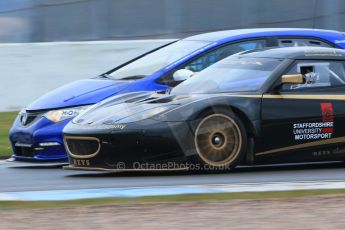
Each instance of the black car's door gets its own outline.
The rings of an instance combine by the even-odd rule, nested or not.
[[[292,74],[303,73],[307,80],[306,84],[286,84],[263,95],[261,117],[262,115],[262,145],[260,150],[256,154],[256,159],[259,161],[285,162],[308,161],[336,159],[345,159],[345,63],[340,61],[318,60],[301,60],[296,62],[287,70],[286,74]]]

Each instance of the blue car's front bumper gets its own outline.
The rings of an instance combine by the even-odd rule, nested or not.
[[[30,124],[26,126],[23,126],[20,121],[19,117],[17,117],[15,122],[10,131],[10,139],[13,151],[13,157],[17,160],[42,161],[52,161],[67,162],[67,154],[63,142],[62,131],[64,127],[71,119],[69,119],[56,123],[50,121],[44,117],[40,116],[34,121]]]

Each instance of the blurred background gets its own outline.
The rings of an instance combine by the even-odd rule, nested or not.
[[[187,0],[37,0],[0,0],[0,111],[18,110],[46,92],[74,80],[96,76],[139,54],[175,39],[199,33],[221,30],[244,28],[267,27],[296,27],[332,29],[345,31],[345,1],[340,0]]]
[[[107,0],[0,0],[0,41],[5,42],[37,42],[60,41],[102,40],[125,39],[161,38],[170,38],[181,37],[197,33],[219,30],[255,27],[301,27],[345,30],[345,1],[340,0],[214,0]]]

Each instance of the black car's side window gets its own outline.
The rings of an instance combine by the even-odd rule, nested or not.
[[[193,60],[169,73],[158,79],[157,83],[172,86],[172,87],[176,86],[179,82],[174,81],[173,76],[174,72],[180,69],[187,69],[192,71],[196,73],[199,72],[215,63],[231,55],[244,51],[252,49],[259,49],[267,47],[265,38],[264,39],[256,40],[245,41],[234,43],[229,44],[218,48],[209,52],[205,53]]]
[[[319,61],[311,60],[309,61],[297,61],[287,73],[288,74],[300,74],[304,75],[305,80],[305,84],[284,84],[281,89],[285,91],[301,90],[310,88],[329,87],[345,85],[345,63],[341,61]]]

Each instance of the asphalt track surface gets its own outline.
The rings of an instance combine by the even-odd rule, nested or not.
[[[0,192],[44,191],[55,190],[94,189],[92,188],[116,188],[139,187],[165,186],[194,185],[230,184],[235,183],[261,183],[284,182],[293,182],[310,181],[315,182],[329,180],[345,180],[345,164],[340,162],[333,162],[318,164],[290,165],[270,166],[243,167],[235,169],[233,172],[223,173],[215,172],[211,173],[189,172],[143,172],[109,173],[61,170],[61,165],[41,165],[29,163],[0,161]]]

